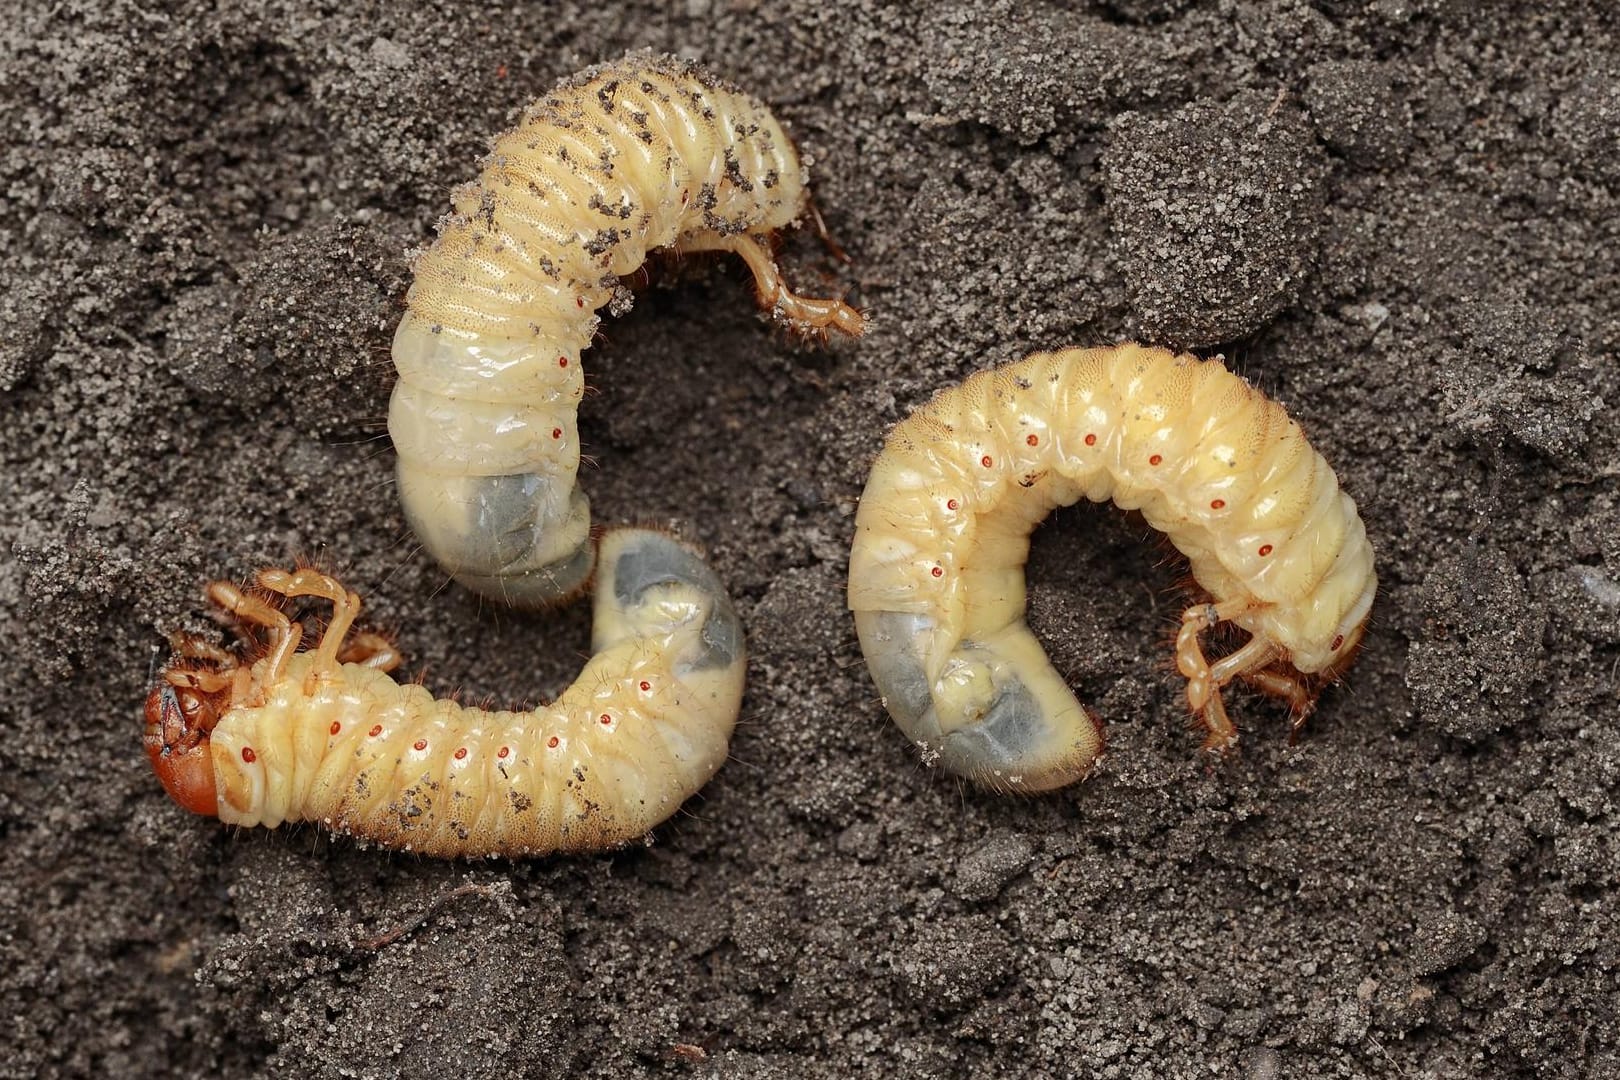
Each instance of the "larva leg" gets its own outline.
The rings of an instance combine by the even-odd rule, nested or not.
[[[1266,695],[1284,700],[1289,703],[1291,724],[1290,741],[1294,740],[1315,709],[1315,695],[1305,681],[1298,673],[1276,668],[1267,668],[1240,674],[1244,680]]]
[[[337,656],[342,663],[349,663],[377,669],[384,672],[392,672],[404,659],[395,644],[376,632],[360,632],[353,636]]]
[[[218,581],[210,584],[207,589],[209,599],[234,617],[248,624],[264,627],[284,637],[290,631],[291,622],[285,614],[259,598],[245,593],[232,582]]]
[[[290,621],[286,615],[261,599],[245,593],[231,582],[216,581],[208,586],[207,593],[211,601],[241,621],[269,629],[274,642],[268,670],[271,677],[280,677],[302,639],[302,625]]]
[[[1234,652],[1211,665],[1210,672],[1213,683],[1217,689],[1225,687],[1234,679],[1258,671],[1273,662],[1277,657],[1277,651],[1273,643],[1266,639],[1256,637]]]
[[[1247,667],[1268,665],[1275,657],[1269,650],[1269,644],[1255,639],[1221,662],[1221,673],[1218,677],[1204,655],[1199,637],[1205,631],[1242,613],[1252,604],[1246,597],[1217,604],[1198,605],[1184,612],[1176,644],[1177,669],[1187,680],[1187,695],[1190,708],[1201,718],[1207,730],[1204,749],[1215,752],[1225,751],[1237,742],[1237,731],[1227,716],[1219,688]]]
[[[168,635],[172,651],[177,655],[188,660],[206,660],[224,667],[234,667],[236,663],[235,657],[225,649],[197,635],[177,631]]]
[[[196,670],[179,670],[166,673],[165,677],[171,685],[188,687],[206,694],[218,693],[232,685],[233,677],[224,673]]]
[[[759,302],[802,332],[812,332],[832,328],[853,336],[859,336],[864,330],[864,319],[860,312],[837,299],[821,299],[798,296],[787,287],[770,252],[767,237],[755,234],[720,235],[716,234],[696,234],[685,237],[676,245],[680,253],[713,252],[732,252],[743,258],[754,276]]]
[[[333,616],[316,650],[315,670],[329,670],[337,666],[339,653],[354,621],[361,609],[361,600],[357,594],[344,588],[335,578],[317,571],[305,568],[291,572],[269,569],[260,572],[257,579],[262,587],[289,597],[311,596],[330,601],[334,607]]]
[[[813,197],[809,196],[806,203],[807,211],[816,230],[818,237],[832,256],[842,263],[848,264],[853,262],[848,254],[831,234],[820,211]]]

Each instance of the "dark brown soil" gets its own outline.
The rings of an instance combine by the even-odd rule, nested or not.
[[[0,656],[0,1076],[591,1076],[1598,1077],[1620,1075],[1616,886],[1620,631],[1620,31],[1611,5],[1362,0],[891,5],[710,0],[634,6],[207,0],[23,0],[0,35]],[[597,520],[668,523],[706,546],[748,625],[755,659],[733,761],[647,848],[591,858],[466,865],[363,850],[310,829],[232,833],[170,804],[139,750],[139,707],[168,630],[207,628],[200,583],[311,555],[343,573],[433,687],[516,703],[553,695],[578,671],[589,611],[515,616],[448,586],[403,528],[382,421],[408,261],[492,134],[560,76],[641,45],[692,55],[772,104],[811,158],[818,204],[855,263],[841,267],[807,233],[790,237],[784,259],[807,291],[849,291],[874,317],[869,336],[820,348],[788,340],[757,316],[741,268],[722,263],[642,294],[584,358],[596,387],[581,416]],[[941,384],[1038,349],[1127,338],[1202,346],[1290,405],[1361,505],[1384,583],[1365,654],[1294,747],[1274,704],[1236,694],[1243,753],[1216,766],[1200,757],[1166,659],[1177,571],[1141,524],[1097,508],[1060,512],[1037,536],[1030,578],[1035,629],[1109,727],[1107,765],[1087,784],[1041,799],[994,798],[924,770],[874,699],[841,598],[853,503],[885,429]]]

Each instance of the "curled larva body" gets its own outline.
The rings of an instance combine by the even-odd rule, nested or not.
[[[591,658],[578,679],[555,703],[526,712],[486,711],[435,698],[421,685],[400,685],[388,674],[399,656],[375,634],[346,636],[361,603],[356,595],[315,570],[261,573],[261,595],[216,582],[209,594],[252,635],[267,636],[261,655],[242,665],[222,649],[186,639],[146,702],[146,749],[165,786],[180,805],[242,827],[308,820],[385,846],[437,856],[527,856],[615,847],[642,837],[707,782],[724,760],[741,699],[745,661],[741,626],[715,574],[695,552],[658,532],[619,529],[602,540]],[[273,601],[281,596],[317,596],[334,602],[334,617],[318,645],[300,653],[301,630]]]
[[[859,503],[847,595],[868,665],[892,718],[932,761],[992,788],[1038,792],[1079,779],[1102,750],[1101,729],[1059,676],[1025,622],[1025,570],[1031,530],[1053,509],[1086,498],[1138,511],[1188,558],[1193,578],[1214,600],[1185,611],[1175,650],[1190,705],[1208,728],[1206,748],[1222,750],[1237,741],[1220,689],[1238,677],[1291,704],[1296,728],[1309,714],[1320,686],[1344,671],[1360,643],[1376,587],[1372,550],[1353,502],[1283,408],[1214,361],[1133,345],[1035,355],[942,390],[890,433]],[[1223,622],[1249,632],[1248,642],[1212,663],[1202,653],[1200,634]]]
[[[862,316],[840,301],[799,298],[783,285],[770,254],[773,232],[798,220],[808,207],[803,169],[789,139],[766,107],[686,62],[638,54],[584,73],[530,106],[518,127],[498,137],[477,182],[460,190],[433,246],[419,258],[392,352],[399,378],[390,404],[389,430],[397,450],[399,495],[411,525],[429,552],[465,586],[513,604],[551,603],[583,586],[592,568],[589,501],[576,482],[580,451],[575,414],[585,386],[579,358],[594,336],[599,309],[653,250],[738,253],[752,270],[761,302],[788,325],[808,333],[830,328],[859,334]]]

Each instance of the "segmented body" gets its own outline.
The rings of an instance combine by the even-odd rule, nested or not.
[[[314,571],[266,572],[260,584],[273,594],[325,596],[338,606],[332,625],[316,649],[295,652],[302,632],[275,607],[222,583],[211,594],[240,620],[271,631],[264,654],[239,667],[218,650],[195,645],[166,671],[148,702],[147,749],[159,774],[181,805],[242,827],[308,820],[388,846],[436,856],[533,855],[613,847],[638,839],[671,814],[709,779],[724,760],[740,702],[745,662],[740,624],[714,574],[694,552],[659,533],[620,529],[603,540],[591,658],[576,682],[554,703],[528,712],[488,711],[434,698],[424,687],[395,683],[373,649],[360,649],[360,662],[342,639],[359,606],[358,597]]]
[[[1214,361],[1133,345],[1035,355],[942,391],[895,428],[875,463],[857,514],[847,593],[866,659],[892,717],[932,760],[989,786],[1029,791],[1061,786],[1083,775],[1102,748],[1101,730],[1053,668],[1025,621],[1025,570],[1031,530],[1053,509],[1085,498],[1138,511],[1188,558],[1193,577],[1215,600],[1187,610],[1177,644],[1177,667],[1188,680],[1188,700],[1210,730],[1206,745],[1221,750],[1237,738],[1221,702],[1220,687],[1238,677],[1290,702],[1300,723],[1314,703],[1318,684],[1342,672],[1359,645],[1376,587],[1372,550],[1354,503],[1284,409]],[[1251,639],[1228,658],[1205,661],[1199,633],[1223,621],[1247,631]]]
[[[517,128],[498,137],[477,182],[460,190],[435,244],[419,259],[392,351],[399,378],[390,407],[389,430],[397,450],[399,492],[411,526],[433,556],[466,586],[516,604],[548,603],[580,588],[591,572],[589,500],[575,483],[580,454],[576,415],[584,384],[579,355],[592,341],[601,308],[653,249],[737,252],[753,271],[762,302],[797,329],[860,332],[861,316],[840,302],[798,298],[781,283],[769,251],[771,233],[799,218],[808,205],[803,170],[791,143],[767,108],[690,64],[668,58],[635,56],[583,73],[532,105]]]

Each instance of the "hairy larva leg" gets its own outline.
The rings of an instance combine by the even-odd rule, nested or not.
[[[338,656],[339,662],[373,668],[385,672],[393,672],[403,661],[403,656],[391,641],[376,632],[359,632],[350,639]]]
[[[1220,687],[1249,666],[1265,666],[1275,658],[1267,643],[1254,639],[1237,652],[1221,661],[1221,673],[1217,674],[1205,657],[1200,640],[1201,634],[1247,610],[1252,604],[1246,597],[1217,604],[1198,605],[1184,612],[1175,650],[1178,671],[1187,679],[1187,696],[1190,709],[1201,718],[1207,730],[1204,747],[1208,751],[1221,753],[1237,743],[1238,733],[1226,713],[1220,692]]]
[[[769,249],[768,237],[755,234],[724,236],[717,234],[695,234],[682,238],[676,246],[679,253],[714,252],[732,252],[742,257],[753,274],[760,304],[802,332],[815,332],[833,328],[851,336],[859,336],[864,330],[865,321],[860,312],[838,299],[802,297],[792,292],[783,280]]]
[[[807,211],[814,226],[818,237],[831,255],[842,263],[848,264],[853,261],[843,248],[831,234],[813,196],[808,196],[806,204]]]
[[[232,654],[220,646],[197,635],[177,631],[168,635],[172,651],[177,655],[187,660],[204,660],[226,667],[234,667],[237,661]]]
[[[165,673],[166,680],[173,686],[194,689],[206,694],[217,693],[232,685],[233,675],[203,670],[173,670]]]
[[[1267,639],[1255,637],[1234,652],[1211,665],[1210,672],[1215,688],[1223,688],[1234,679],[1262,669],[1278,658],[1275,645]]]
[[[274,569],[262,570],[257,577],[262,587],[289,597],[310,596],[327,600],[333,604],[333,617],[316,649],[315,670],[330,670],[336,667],[343,644],[362,605],[359,595],[348,590],[333,577],[305,567],[292,572]]]
[[[273,640],[272,650],[269,656],[268,671],[272,677],[279,677],[285,670],[302,639],[302,625],[293,622],[282,612],[259,598],[245,593],[232,582],[216,581],[207,586],[207,595],[211,601],[242,622],[267,628],[271,632]]]
[[[207,586],[207,595],[211,601],[237,619],[248,624],[264,627],[282,636],[289,632],[291,622],[285,614],[261,599],[246,593],[233,583],[224,581],[216,581]]]
[[[1244,681],[1268,696],[1286,701],[1290,708],[1290,744],[1294,741],[1315,709],[1316,695],[1308,684],[1298,673],[1276,668],[1268,668],[1240,674]]]

